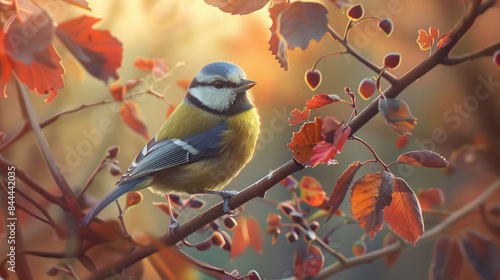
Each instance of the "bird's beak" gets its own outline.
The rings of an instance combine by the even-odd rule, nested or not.
[[[243,79],[240,85],[235,89],[237,93],[241,93],[245,92],[251,88],[256,85],[256,82],[251,80],[245,79]]]

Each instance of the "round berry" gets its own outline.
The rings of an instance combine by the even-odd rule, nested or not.
[[[376,88],[376,84],[374,80],[370,78],[364,78],[360,83],[358,88],[358,92],[360,95],[364,100],[368,100],[373,94],[374,93]]]
[[[305,80],[307,84],[313,91],[318,87],[321,82],[322,78],[321,72],[319,70],[313,69],[315,70],[309,70],[307,71],[305,76]]]
[[[362,241],[359,240],[355,242],[352,247],[352,251],[355,257],[356,256],[361,256],[365,254],[366,250],[366,244]]]
[[[496,65],[496,66],[500,68],[500,50],[499,50],[495,51],[495,52],[493,56],[493,60]]]
[[[363,17],[364,13],[364,10],[362,4],[357,4],[350,7],[347,12],[347,16],[353,21],[358,20]]]
[[[383,61],[384,65],[385,66],[391,69],[395,69],[396,68],[400,65],[401,59],[401,55],[398,53],[390,53],[386,54]]]
[[[378,26],[381,29],[385,32],[387,36],[390,36],[392,33],[394,29],[394,25],[391,19],[389,18],[384,18],[379,21]]]

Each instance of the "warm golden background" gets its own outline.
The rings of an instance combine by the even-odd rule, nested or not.
[[[286,145],[297,128],[287,126],[288,113],[295,108],[302,108],[312,93],[303,80],[304,72],[312,66],[317,58],[340,47],[326,34],[319,43],[312,42],[306,51],[296,50],[290,52],[291,71],[283,72],[268,49],[270,20],[266,9],[244,16],[230,16],[199,0],[180,0],[105,1],[89,0],[93,15],[103,18],[97,28],[110,30],[124,45],[124,58],[120,72],[123,81],[147,75],[133,66],[136,57],[165,59],[170,67],[180,62],[186,63],[163,83],[167,99],[177,105],[186,93],[175,83],[179,80],[191,79],[199,68],[212,61],[225,60],[236,63],[246,71],[249,78],[258,81],[252,92],[262,119],[262,133],[254,159],[226,189],[241,190],[292,157]],[[400,97],[410,104],[413,115],[418,118],[418,124],[404,151],[426,148],[436,151],[447,158],[462,145],[472,144],[479,135],[498,145],[500,121],[500,70],[486,57],[454,67],[439,66],[410,86]],[[119,145],[121,149],[118,157],[123,171],[147,141],[129,129],[120,118],[119,105],[112,103],[89,108],[62,118],[43,130],[58,162],[64,166],[64,175],[74,190],[79,190],[110,145]],[[425,59],[429,53],[419,50],[416,41],[418,29],[436,26],[444,33],[453,27],[464,11],[462,1],[455,0],[423,1],[397,0],[363,1],[367,15],[390,17],[396,26],[390,39],[377,30],[375,23],[364,23],[350,32],[351,43],[364,55],[379,65],[385,53],[396,51],[402,53],[402,65],[392,73],[399,77]],[[443,189],[447,198],[447,207],[452,210],[461,207],[482,191],[498,173],[500,159],[484,157],[482,153],[469,155],[468,163],[460,164],[448,175],[441,170],[417,168],[411,170],[394,168],[392,172],[404,178],[415,191],[421,188],[438,187]],[[254,268],[267,280],[292,276],[292,260],[295,249],[304,244],[302,240],[289,246],[282,235],[275,246],[266,234],[263,255],[248,249],[242,256],[230,261],[228,253],[215,248],[205,252],[185,249],[189,253],[204,261],[231,271],[236,269],[243,274]],[[66,67],[65,87],[53,103],[43,103],[43,97],[33,94],[31,98],[40,120],[62,110],[82,104],[111,98],[106,85],[86,74],[61,45],[59,49]],[[426,279],[431,258],[432,244],[428,243],[404,251],[395,267],[388,269],[382,260],[345,271],[338,275],[339,279]],[[323,60],[318,67],[323,72],[323,83],[316,92],[342,94],[344,86],[355,90],[360,80],[375,74],[350,57],[337,56]],[[53,189],[54,183],[34,141],[33,133],[29,133],[2,154],[14,162],[40,184]],[[169,218],[150,203],[163,199],[144,190],[144,203],[131,210],[124,219],[132,236],[143,232],[159,237],[168,230]],[[328,196],[337,178],[352,161],[369,159],[371,154],[358,143],[348,142],[337,159],[340,164],[306,169],[293,176],[298,179],[305,174],[314,176],[322,183]],[[500,8],[494,8],[480,19],[456,50],[456,54],[472,51],[499,40]],[[381,116],[377,116],[356,134],[369,143],[387,163],[393,161],[401,151],[395,148],[396,136],[385,124]],[[63,250],[64,246],[45,224],[32,220],[26,224],[20,224],[27,249],[51,251]],[[150,134],[154,135],[164,121],[167,104],[149,95],[135,98],[140,106]],[[22,119],[16,94],[10,91],[8,99],[0,99],[0,130],[10,136],[18,129]],[[338,250],[351,257],[351,245],[364,234],[359,226],[345,226],[332,236]],[[98,129],[102,119],[109,119],[112,123],[110,132],[102,132],[102,138],[92,144],[92,150],[82,155],[75,152],[80,142],[88,140],[86,135]],[[477,86],[487,79],[495,81],[488,89],[491,95],[471,110],[464,109],[464,114],[455,113],[456,106],[467,108]],[[88,193],[97,199],[111,190],[117,178],[101,171]],[[268,204],[255,200],[246,205],[242,215],[256,215],[263,230],[267,213],[279,211]],[[83,10],[67,5],[52,5],[52,14],[58,22],[81,14]],[[334,5],[323,1],[328,8],[330,24],[341,33],[347,21]],[[319,110],[315,114],[329,114],[346,121],[350,112],[346,105],[338,104]],[[450,236],[458,236],[466,225],[481,228],[478,214],[472,214],[470,219],[453,229]],[[47,266],[54,264],[54,260],[29,257],[34,270],[42,275]],[[280,185],[268,192],[267,197],[279,200],[289,199],[287,191]],[[380,232],[373,241],[366,239],[369,251],[380,247],[384,232]],[[116,208],[111,206],[98,216],[104,218],[116,217]],[[439,217],[425,215],[427,229],[439,221]],[[464,278],[476,276],[469,264],[464,264]],[[350,214],[347,198],[341,209]],[[436,130],[445,135],[431,140]],[[368,102],[358,98],[359,107],[364,107]],[[56,217],[63,218],[57,209],[51,209]],[[193,272],[192,277],[207,278]],[[180,218],[181,222],[189,218],[186,214]],[[217,199],[206,198],[212,205]],[[329,231],[330,223],[320,233]],[[368,167],[361,171],[379,170]],[[331,263],[333,258],[327,257],[326,262]]]

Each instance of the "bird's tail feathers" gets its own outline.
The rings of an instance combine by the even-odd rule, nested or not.
[[[122,183],[105,196],[95,205],[91,209],[85,216],[82,221],[81,224],[85,226],[89,224],[96,215],[100,213],[103,209],[116,200],[126,193],[135,189],[140,189],[136,187],[141,184],[146,178],[143,177],[128,181]]]

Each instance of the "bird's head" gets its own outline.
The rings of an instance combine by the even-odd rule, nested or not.
[[[246,79],[246,73],[238,66],[228,62],[213,62],[203,67],[196,75],[189,85],[187,96],[188,100],[200,108],[217,114],[234,115],[253,108],[252,104],[245,92],[256,84],[254,81]]]

